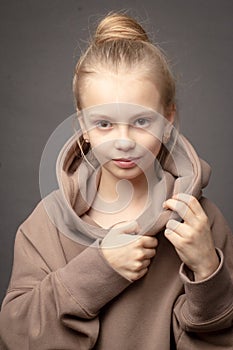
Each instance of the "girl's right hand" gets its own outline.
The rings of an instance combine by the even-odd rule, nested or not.
[[[104,238],[101,244],[102,253],[108,262],[117,272],[130,281],[134,281],[139,279],[147,273],[151,258],[155,256],[156,252],[155,248],[158,246],[158,240],[154,237],[142,235],[136,235],[139,231],[139,227],[136,221],[132,221],[127,224],[123,223],[115,225]]]

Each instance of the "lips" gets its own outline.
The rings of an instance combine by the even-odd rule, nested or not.
[[[139,158],[120,158],[118,159],[113,159],[114,164],[121,168],[125,169],[129,169],[134,167],[137,166],[136,162],[137,162]]]

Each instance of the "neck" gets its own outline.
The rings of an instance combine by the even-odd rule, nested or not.
[[[155,174],[154,169],[149,169],[145,175],[144,173],[137,177],[129,180],[124,179],[120,179],[113,176],[109,180],[109,174],[107,174],[107,170],[103,168],[102,171],[99,185],[98,190],[98,194],[104,201],[109,202],[114,202],[119,200],[123,196],[124,198],[129,197],[133,200],[137,201],[138,200],[147,197],[155,181]]]
[[[111,227],[117,223],[124,221],[134,220],[140,216],[148,206],[152,198],[152,189],[157,181],[155,174],[154,169],[150,169],[147,174],[143,174],[133,179],[127,180],[117,178],[113,176],[104,168],[102,168],[98,190],[89,212],[90,217],[101,226],[107,228]]]

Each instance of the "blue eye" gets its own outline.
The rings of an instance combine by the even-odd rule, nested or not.
[[[150,120],[146,118],[138,118],[138,119],[134,121],[134,125],[139,128],[141,128],[148,127],[150,124]]]
[[[97,122],[96,121],[96,126],[100,129],[110,129],[112,127],[112,123],[106,120],[101,120]]]

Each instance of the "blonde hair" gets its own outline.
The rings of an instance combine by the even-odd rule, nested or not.
[[[73,84],[73,90],[78,109],[82,109],[82,93],[85,88],[85,79],[96,73],[108,72],[112,74],[117,74],[122,70],[132,73],[136,72],[149,79],[155,83],[161,97],[161,102],[165,110],[175,105],[175,81],[164,53],[159,47],[151,43],[147,34],[143,28],[136,20],[125,14],[119,13],[111,13],[104,18],[99,23],[87,49],[80,58],[76,66]]]

